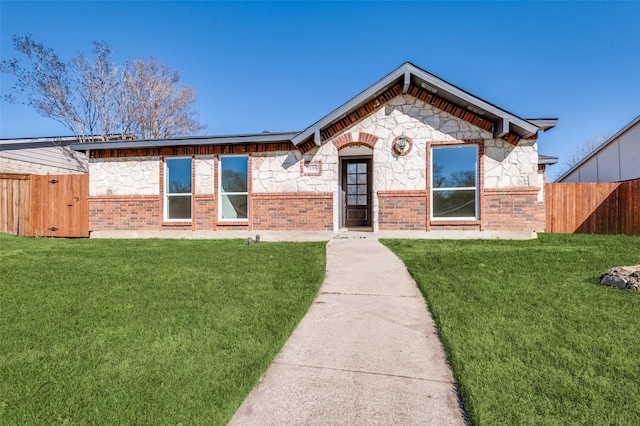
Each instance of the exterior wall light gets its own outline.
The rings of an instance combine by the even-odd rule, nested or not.
[[[393,150],[398,156],[402,156],[407,154],[411,151],[413,144],[412,140],[408,137],[404,135],[400,135],[393,140],[392,145]]]

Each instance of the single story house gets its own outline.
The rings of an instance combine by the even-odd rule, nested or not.
[[[545,166],[558,160],[537,155],[538,134],[555,126],[558,119],[524,119],[485,101],[409,63],[405,63],[355,97],[302,131],[290,132],[112,142],[72,145],[73,149],[85,152],[89,158],[90,231],[183,229],[190,230],[321,230],[337,231],[347,229],[431,231],[435,229],[540,231],[544,229],[545,215],[543,194]]]
[[[621,182],[640,178],[640,115],[604,142],[580,161],[558,178],[558,182]]]

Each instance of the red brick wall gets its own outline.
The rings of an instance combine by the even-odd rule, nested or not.
[[[427,191],[421,190],[410,191],[406,190],[398,191],[380,191],[377,193],[378,197],[378,224],[380,230],[427,230]]]
[[[89,221],[90,231],[117,230],[156,230],[160,229],[162,218],[161,200],[159,196],[98,196],[100,197],[89,197]]]
[[[484,199],[484,210],[482,216],[483,230],[543,231],[545,227],[545,216],[544,203],[537,200],[539,189],[526,187],[522,188],[486,189],[483,191]]]
[[[251,218],[252,228],[258,230],[333,230],[333,196],[331,192],[305,193],[255,193],[251,195]]]
[[[214,226],[217,219],[217,199],[215,195],[211,194],[196,194],[193,206],[192,217],[194,224],[194,229],[199,230],[215,230]]]

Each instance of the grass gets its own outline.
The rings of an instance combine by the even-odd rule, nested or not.
[[[27,239],[0,234],[0,423],[6,425],[41,424],[134,424],[138,425],[225,424],[264,372],[311,304],[324,277],[325,243],[265,243],[249,246],[243,241],[147,240],[81,240]]]
[[[446,241],[388,240],[382,241],[401,258],[418,283],[436,323],[471,423],[475,425],[605,425],[640,425],[640,294],[604,287],[597,284],[599,274],[611,267],[640,264],[640,237],[541,234],[536,241]]]

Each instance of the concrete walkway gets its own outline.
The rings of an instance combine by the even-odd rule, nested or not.
[[[375,239],[333,239],[328,243],[326,278],[314,303],[256,387],[252,391],[231,420],[230,425],[392,425],[465,425],[455,392],[453,379],[431,317],[415,283],[399,259]]]

